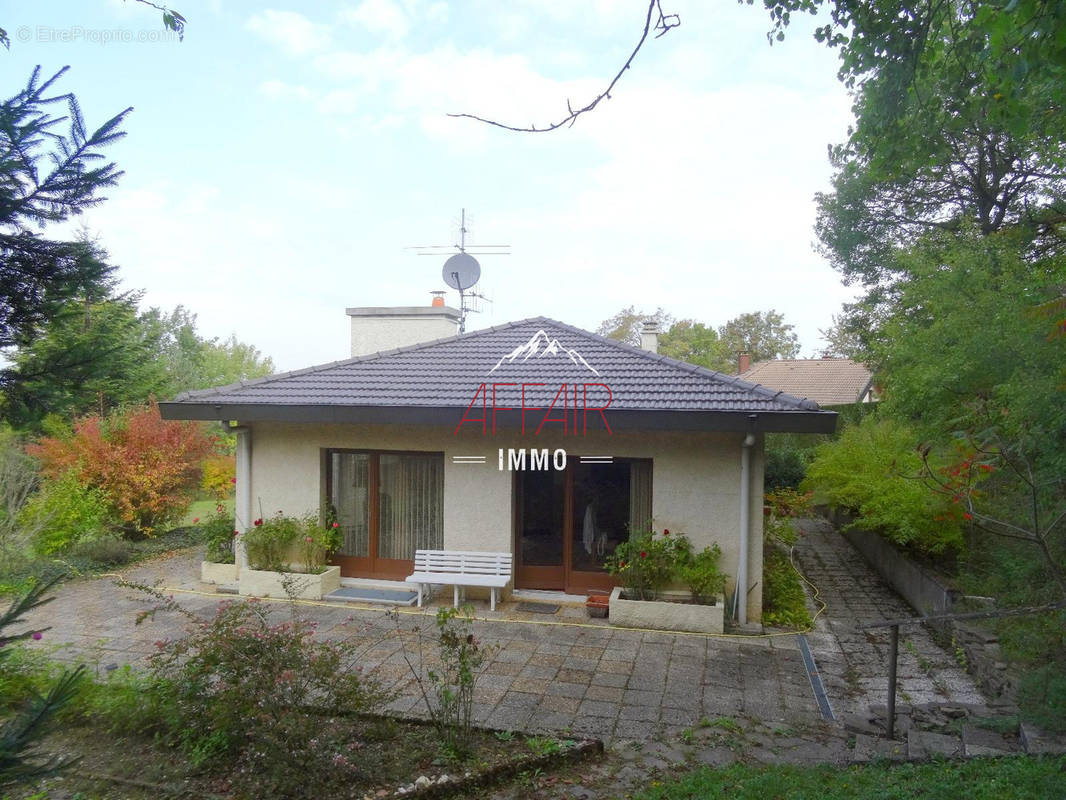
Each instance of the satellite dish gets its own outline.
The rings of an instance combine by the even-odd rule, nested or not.
[[[460,252],[447,259],[442,270],[444,282],[453,289],[462,291],[470,288],[476,284],[480,278],[481,270],[479,263],[474,257],[465,252]]]

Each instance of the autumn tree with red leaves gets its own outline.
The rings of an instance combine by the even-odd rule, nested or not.
[[[115,520],[129,535],[151,536],[160,528],[177,520],[188,506],[201,477],[202,462],[219,447],[217,438],[208,435],[201,423],[162,420],[156,402],[105,416],[93,415],[81,418],[69,437],[47,437],[27,448],[28,453],[40,460],[43,475],[53,479],[72,470],[85,485],[101,490],[106,495],[115,515]]]

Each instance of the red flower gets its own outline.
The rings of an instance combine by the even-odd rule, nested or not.
[[[664,529],[663,533],[665,537],[670,535],[670,533],[669,529]]]
[[[263,522],[262,518],[259,518],[255,520],[253,524],[257,527],[262,525],[264,523]]]
[[[339,523],[337,522],[333,522],[332,527],[332,528],[336,529],[339,528]]]
[[[992,471],[993,467],[991,464],[981,464],[979,468],[983,471],[988,472]]]
[[[620,560],[619,566],[620,568],[624,568],[626,565],[626,561],[622,560],[621,562]]]
[[[311,543],[313,540],[314,539],[310,536],[305,537],[305,539],[306,542]]]
[[[972,516],[969,512],[965,512],[962,517],[966,520],[971,520]]]
[[[641,559],[645,559],[647,554],[646,553],[645,551],[642,551],[640,554]]]
[[[236,484],[237,480],[236,477],[232,477],[234,478],[231,478],[231,484]]]
[[[233,536],[235,537],[239,536],[240,532],[238,530],[234,530],[233,532]]]
[[[199,521],[199,517],[195,517],[193,521],[194,524],[197,524]]]

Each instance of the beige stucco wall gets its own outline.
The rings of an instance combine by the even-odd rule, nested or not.
[[[686,533],[698,549],[717,541],[723,552],[722,568],[735,577],[739,550],[740,434],[659,431],[602,433],[580,437],[549,435],[519,437],[516,432],[484,437],[471,431],[455,437],[452,427],[257,423],[252,426],[252,499],[256,515],[273,513],[298,514],[317,511],[324,496],[323,451],[328,448],[434,451],[445,453],[444,518],[444,547],[454,549],[513,551],[512,474],[498,469],[498,448],[521,447],[564,448],[571,460],[582,454],[653,459],[653,511],[655,528]],[[754,588],[748,595],[748,618],[755,621],[761,617],[763,448],[760,436],[752,450],[749,571]],[[453,455],[485,455],[485,465],[454,464]]]

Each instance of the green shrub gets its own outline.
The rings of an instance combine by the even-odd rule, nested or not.
[[[43,482],[39,491],[27,503],[19,515],[19,521],[25,528],[36,531],[33,546],[36,552],[43,555],[65,552],[77,543],[96,539],[104,534],[109,514],[109,502],[101,491],[84,485],[73,471],[68,471],[51,480]]]
[[[687,561],[679,566],[679,577],[689,590],[696,601],[700,603],[711,604],[724,592],[726,579],[720,568],[721,550],[717,543],[698,553],[691,554]]]
[[[929,553],[937,553],[962,547],[961,513],[947,496],[935,492],[922,481],[923,464],[917,450],[917,437],[906,425],[893,420],[867,416],[860,424],[847,428],[838,439],[820,446],[801,486],[803,490],[813,492],[815,503],[828,505],[856,514],[854,525],[877,531],[895,543]]]
[[[650,601],[675,578],[679,561],[687,557],[686,546],[690,547],[683,537],[671,537],[667,529],[662,536],[657,538],[653,531],[640,532],[617,546],[613,554],[606,559],[605,568],[610,574],[619,576],[630,598]]]
[[[804,478],[810,457],[809,450],[801,449],[789,441],[776,441],[767,436],[764,471],[764,487],[766,491],[782,488],[797,489]]]
[[[316,573],[322,572],[327,558],[338,546],[339,526],[333,525],[326,527],[320,524],[317,516],[312,514],[301,517],[287,517],[280,511],[272,518],[255,520],[252,527],[242,535],[248,555],[250,566],[254,569],[281,571],[293,569],[288,560],[295,551],[301,558],[300,566],[305,572]]]
[[[92,565],[111,567],[127,564],[133,558],[133,549],[130,542],[113,536],[104,536],[100,538],[78,542],[71,548],[70,553],[73,557],[87,561]]]
[[[61,713],[60,720],[100,725],[113,735],[167,735],[180,729],[181,723],[178,717],[172,686],[151,674],[125,665],[119,669],[109,673],[103,680],[87,681],[82,687],[78,703]]]
[[[305,797],[310,787],[325,797],[349,788],[353,777],[371,772],[372,765],[361,763],[358,742],[351,739],[352,725],[334,725],[328,714],[344,714],[351,720],[381,709],[391,696],[380,683],[362,673],[354,644],[347,641],[321,641],[314,638],[314,625],[301,619],[272,625],[257,602],[223,603],[212,622],[197,624],[190,635],[176,641],[158,643],[159,652],[151,658],[150,668],[157,692],[170,693],[174,717],[172,733],[195,763],[211,762],[215,768],[225,768],[237,796],[274,797]]]
[[[776,548],[768,547],[764,549],[763,574],[764,587],[763,594],[763,623],[770,626],[784,627],[809,628],[812,622],[806,606],[806,598],[799,575],[787,555]]]
[[[610,574],[619,576],[628,595],[633,599],[652,600],[672,582],[684,583],[698,603],[713,603],[716,596],[724,591],[725,577],[718,564],[722,553],[716,543],[699,553],[693,553],[691,542],[684,534],[671,535],[669,530],[664,530],[661,537],[657,537],[653,531],[643,532],[617,546],[613,554],[606,559],[605,567]]]
[[[223,504],[217,504],[215,513],[205,522],[194,521],[198,526],[199,534],[207,545],[205,559],[210,562],[224,564],[235,564],[234,542],[235,538],[235,522],[232,516],[226,513]]]

